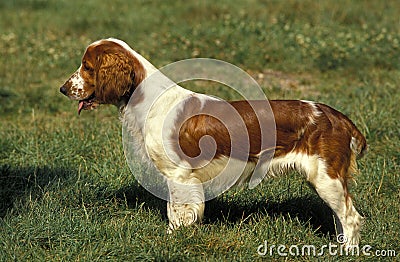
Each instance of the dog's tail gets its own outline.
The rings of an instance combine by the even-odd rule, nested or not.
[[[342,121],[346,124],[347,128],[351,135],[350,147],[352,151],[355,155],[357,159],[360,159],[367,151],[367,142],[365,137],[364,136],[355,125],[346,115],[342,114],[341,113],[342,119]]]
[[[326,105],[322,104],[318,104],[319,109],[323,111],[324,112],[330,112],[330,115],[334,115],[338,121],[344,124],[351,137],[350,145],[349,145],[352,152],[358,159],[360,158],[366,153],[367,149],[367,143],[366,139],[356,126],[347,116],[340,112]]]
[[[359,173],[357,165],[356,159],[359,159],[363,157],[367,151],[367,142],[365,137],[364,136],[355,125],[347,116],[343,115],[342,114],[343,118],[342,121],[346,124],[347,128],[351,135],[350,148],[352,152],[351,158],[350,159],[350,163],[348,177],[353,179],[354,182],[354,180],[352,176],[353,174],[357,174]]]
[[[367,143],[365,138],[361,133],[355,126],[352,122],[351,124],[352,124],[351,132],[352,136],[350,144],[350,147],[353,152],[357,157],[357,158],[361,158],[367,151]]]
[[[349,145],[352,153],[350,157],[350,165],[348,170],[347,177],[348,178],[355,182],[353,175],[359,174],[358,166],[357,163],[356,159],[359,159],[363,157],[367,151],[367,142],[365,137],[355,125],[348,117],[343,114],[341,114],[341,120],[343,124],[344,122],[351,136],[350,145]]]
[[[352,151],[359,160],[367,151],[367,142],[365,137],[348,117],[342,114],[343,120],[347,127],[351,135],[350,147]]]
[[[350,164],[348,172],[348,178],[350,178],[355,182],[353,175],[359,174],[358,166],[356,160],[357,159],[359,159],[363,157],[367,151],[367,144],[366,139],[363,134],[359,131],[352,121],[346,117],[348,119],[347,124],[352,137],[351,138],[350,144],[350,148],[352,152],[350,159]]]

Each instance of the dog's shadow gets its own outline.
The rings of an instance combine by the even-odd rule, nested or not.
[[[318,233],[333,235],[335,234],[335,229],[332,212],[322,201],[317,195],[312,194],[308,194],[298,197],[287,197],[287,199],[282,201],[270,200],[268,195],[262,198],[258,197],[252,197],[251,191],[240,197],[236,197],[232,200],[229,198],[220,197],[206,202],[204,224],[217,224],[222,222],[233,223],[247,223],[249,217],[258,217],[266,215],[276,220],[279,216],[296,218],[303,224],[308,224]],[[55,169],[46,167],[40,168],[33,167],[19,168],[15,168],[4,164],[0,169],[0,218],[5,216],[8,211],[12,208],[16,200],[21,198],[26,192],[44,187],[56,181],[60,178],[66,179],[70,174],[75,172],[75,170],[59,168]],[[152,210],[158,210],[164,221],[168,221],[165,201],[154,196],[136,182],[109,193],[121,201],[126,201],[129,208],[134,208],[141,205]]]
[[[268,195],[264,199],[256,198],[252,199],[251,194],[246,194],[247,200],[242,202],[240,198],[235,201],[228,201],[223,196],[206,202],[203,224],[217,224],[224,222],[235,224],[239,223],[243,224],[248,222],[248,217],[270,216],[274,220],[281,216],[293,218],[297,218],[302,225],[310,225],[315,232],[325,235],[330,235],[332,236],[336,234],[333,216],[333,212],[323,202],[317,195],[309,194],[299,197],[288,198],[287,200],[281,201],[268,200]],[[159,211],[163,219],[167,222],[168,218],[167,219],[166,201],[158,198],[151,194],[144,188],[138,185],[122,187],[114,196],[122,201],[126,201],[129,207],[133,208],[142,203],[146,208]]]
[[[32,166],[18,167],[6,164],[2,164],[0,167],[0,218],[4,218],[8,212],[12,210],[15,204],[24,202],[26,194],[30,194],[34,198],[40,198],[43,193],[44,188],[53,184],[56,184],[60,181],[67,179],[72,174],[77,172],[76,170],[68,168],[59,167],[55,168],[46,166]],[[14,211],[19,209],[17,207]]]
[[[282,201],[268,200],[266,195],[265,199],[252,199],[244,205],[237,202],[229,203],[226,200],[218,198],[210,201],[206,204],[205,217],[205,223],[218,223],[222,221],[226,221],[232,223],[247,223],[249,217],[253,217],[268,216],[272,219],[277,219],[282,216],[286,218],[295,219],[297,218],[302,225],[310,225],[315,232],[325,235],[335,235],[336,231],[334,223],[333,214],[332,210],[327,206],[315,195],[306,195],[299,197],[295,197]]]

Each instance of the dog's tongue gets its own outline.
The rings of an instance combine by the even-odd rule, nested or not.
[[[79,101],[78,110],[78,115],[80,115],[81,110],[82,110],[84,105],[84,101],[82,100],[83,101]]]

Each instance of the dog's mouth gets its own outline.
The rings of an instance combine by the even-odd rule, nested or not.
[[[82,110],[91,110],[96,108],[99,104],[100,103],[96,102],[96,98],[95,93],[91,93],[93,94],[88,97],[88,98],[81,100],[79,100],[78,107],[78,116]]]

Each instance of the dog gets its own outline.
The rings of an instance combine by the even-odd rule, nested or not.
[[[339,224],[338,231],[345,236],[347,246],[358,245],[360,238],[360,230],[363,218],[356,210],[349,192],[348,185],[358,171],[356,159],[361,157],[367,149],[366,139],[349,118],[335,109],[321,103],[299,100],[267,100],[268,106],[259,101],[223,101],[211,96],[190,91],[176,84],[168,88],[154,80],[144,84],[149,77],[158,71],[155,67],[121,40],[110,38],[96,41],[87,47],[78,70],[61,86],[60,92],[73,100],[78,100],[78,114],[83,110],[91,110],[102,104],[111,104],[118,107],[123,123],[127,123],[130,133],[135,139],[135,151],[170,181],[167,211],[170,231],[202,221],[204,211],[204,183],[218,176],[228,161],[242,164],[243,168],[237,181],[246,182],[258,167],[264,167],[265,175],[272,177],[296,170],[314,187],[317,193],[333,211]],[[266,127],[258,120],[270,112],[275,126]],[[219,116],[228,120],[231,129],[235,130],[232,135],[219,118],[212,116],[209,112],[219,112]],[[168,152],[180,151],[187,157],[196,160],[191,163],[178,154],[171,158]],[[210,147],[215,151],[207,156],[206,165],[200,155]],[[268,136],[273,137],[275,143],[266,147],[261,141]],[[266,152],[272,152],[268,161],[261,156]],[[238,145],[243,140],[247,140],[249,146]],[[202,141],[203,137],[212,138],[212,142]],[[231,154],[235,147],[240,154]],[[168,135],[161,135],[162,131],[168,130]],[[168,125],[162,125],[169,118]],[[242,123],[241,132],[239,127],[238,122]]]

